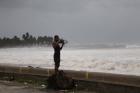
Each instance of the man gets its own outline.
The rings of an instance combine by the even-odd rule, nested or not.
[[[57,73],[60,65],[60,52],[62,49],[64,45],[64,40],[60,40],[59,36],[57,35],[55,35],[54,38],[52,45],[54,49],[54,55],[55,69],[55,75]]]

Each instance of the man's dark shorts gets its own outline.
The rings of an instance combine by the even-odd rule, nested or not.
[[[54,54],[54,58],[55,66],[58,67],[60,66],[60,55],[56,54]]]

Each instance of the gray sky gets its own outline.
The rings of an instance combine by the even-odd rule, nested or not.
[[[139,42],[140,44],[140,0],[0,0],[0,37],[6,36],[10,36],[11,37],[15,35],[20,35],[26,32],[28,32],[32,34],[37,36],[40,35],[47,35],[52,36],[55,34],[57,34],[71,42],[75,43],[76,42],[83,43],[87,42],[91,43],[98,42]]]

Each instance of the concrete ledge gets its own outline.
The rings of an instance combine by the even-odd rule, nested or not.
[[[87,86],[89,84],[90,84],[95,87],[97,87],[97,86],[103,89],[102,90],[104,89],[105,92],[107,87],[108,88],[109,88],[116,91],[116,89],[122,91],[126,91],[124,92],[120,92],[122,93],[140,93],[140,76],[128,75],[117,74],[105,73],[89,72],[82,71],[78,71],[64,70],[65,73],[74,79],[81,82],[82,80],[82,82],[86,82]],[[0,73],[18,74],[21,75],[29,75],[38,76],[47,77],[53,74],[54,72],[54,70],[52,69],[34,68],[32,67],[24,67],[8,66],[0,66]],[[114,93],[112,92],[106,92],[109,93]],[[87,82],[88,82],[90,83],[87,84]],[[101,92],[104,93],[103,91]],[[115,92],[118,93],[119,93],[119,92]],[[90,85],[89,86],[90,88]],[[134,92],[135,91],[137,92]]]

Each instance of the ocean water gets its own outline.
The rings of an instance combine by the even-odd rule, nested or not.
[[[99,49],[75,48],[64,48],[61,52],[61,64],[60,69],[72,70],[81,71],[99,72],[114,73],[124,74],[135,75],[139,75],[140,77],[140,48],[105,48]],[[54,67],[53,56],[53,50],[52,48],[44,47],[25,47],[23,48],[1,48],[0,51],[0,64],[3,65],[8,65],[25,66],[30,66],[44,68],[52,68]]]

